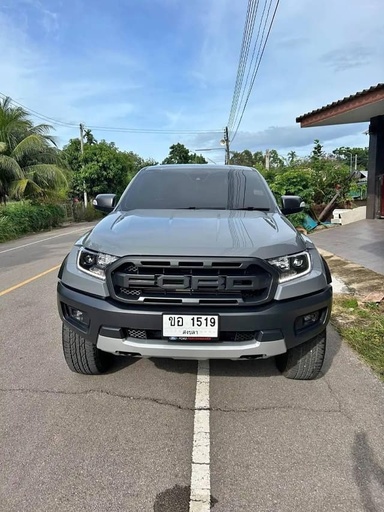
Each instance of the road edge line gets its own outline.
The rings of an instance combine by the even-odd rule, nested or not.
[[[49,240],[68,235],[83,231],[84,231],[88,228],[86,227],[82,228],[79,228],[75,230],[64,233],[62,233],[49,237],[39,240],[31,242],[11,248],[0,251],[0,254],[4,254],[12,251],[15,250],[23,248],[36,244]]]
[[[45,271],[26,280],[18,284],[6,289],[2,291],[0,291],[0,297],[5,295],[15,290],[48,274],[54,271],[59,269],[61,265],[57,265],[57,266],[51,268]]]

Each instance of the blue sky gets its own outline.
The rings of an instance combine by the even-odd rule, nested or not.
[[[2,0],[0,4],[0,91],[32,109],[58,120],[77,125],[82,122],[86,125],[167,130],[221,130],[227,124],[235,81],[248,0],[94,0],[90,2],[75,0]],[[328,150],[342,145],[365,146],[369,139],[362,133],[368,125],[349,125],[307,129],[300,129],[294,120],[297,116],[383,81],[384,71],[384,3],[380,0],[281,0],[276,19],[251,97],[238,134],[232,146],[233,150],[262,150],[274,148],[283,154],[292,149],[303,155],[309,153],[313,139],[319,138]],[[96,139],[114,140],[122,150],[133,150],[142,156],[163,160],[171,144],[181,142],[191,149],[219,146],[220,133],[206,133],[197,135],[113,133],[94,129]],[[76,128],[55,126],[60,146],[79,134]],[[220,164],[223,160],[223,150],[204,154]]]

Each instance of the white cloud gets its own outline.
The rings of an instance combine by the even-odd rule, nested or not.
[[[84,25],[84,45],[71,49],[72,2],[51,2],[44,0],[8,0],[8,4],[0,8],[0,46],[6,58],[0,60],[1,91],[33,109],[56,119],[76,124],[145,128],[198,129],[223,129],[228,119],[235,81],[247,3],[230,0],[196,0],[193,4],[179,0],[142,0],[125,0],[127,15],[126,32],[110,34],[110,28],[118,24],[110,17],[104,25],[105,12],[96,1],[92,8],[95,26]],[[327,144],[336,146],[347,140],[362,144],[367,142],[359,126],[344,126],[314,129],[300,129],[294,120],[300,115],[380,82],[384,73],[384,33],[382,29],[384,6],[381,0],[366,0],[363,6],[360,0],[325,0],[309,8],[307,0],[286,0],[281,3],[261,67],[234,146],[235,150],[268,148],[305,150],[317,136]],[[113,140],[122,148],[161,160],[165,157],[171,144],[180,141],[193,150],[200,147],[217,147],[222,134],[188,136],[95,132],[95,137]],[[173,16],[168,25],[159,28],[156,19],[149,20],[139,36],[130,25],[130,11],[145,6],[147,14],[161,8]],[[62,144],[70,137],[77,136],[77,128],[56,127]],[[164,34],[151,47],[145,46],[152,27]],[[223,150],[205,155],[223,162]],[[95,40],[95,34],[103,33],[100,26],[109,28],[103,40]]]
[[[352,68],[369,66],[374,58],[375,54],[375,48],[356,45],[348,45],[350,46],[335,49],[328,52],[323,55],[320,60],[332,69],[336,71],[344,71]]]

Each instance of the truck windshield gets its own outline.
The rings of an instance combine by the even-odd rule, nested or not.
[[[207,169],[203,167],[180,168],[176,165],[174,169],[155,167],[145,169],[140,172],[126,190],[120,202],[120,209],[124,210],[145,209],[200,209],[257,210],[266,211],[275,210],[275,204],[272,194],[257,171],[243,169],[229,168]]]

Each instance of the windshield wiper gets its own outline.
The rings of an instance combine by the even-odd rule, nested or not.
[[[247,206],[249,207],[233,208],[230,210],[243,211],[270,211],[270,208],[264,207],[259,207]]]

